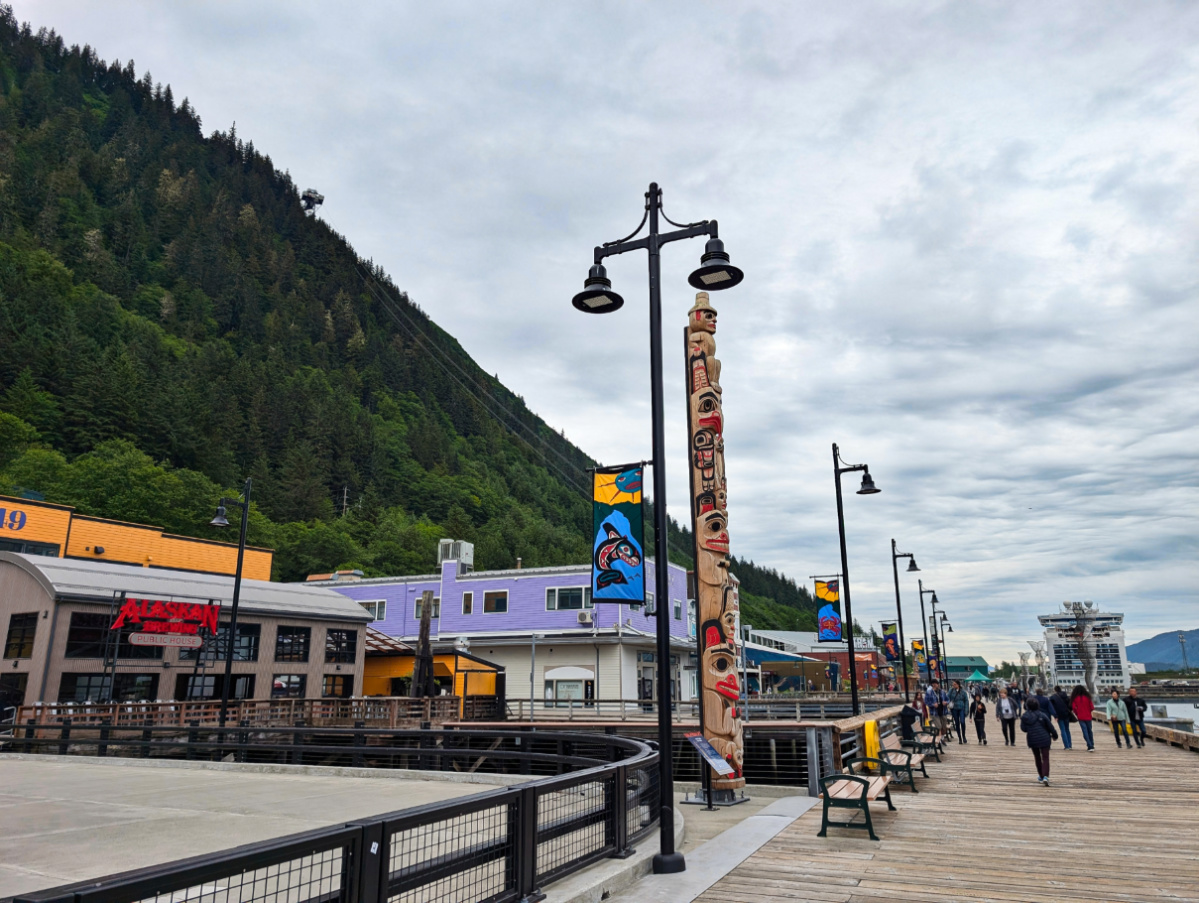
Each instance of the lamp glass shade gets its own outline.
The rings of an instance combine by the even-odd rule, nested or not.
[[[864,472],[860,488],[856,494],[863,495],[880,493],[882,491],[876,487],[872,478],[868,470]]]
[[[229,523],[226,516],[226,510],[224,506],[218,506],[216,513],[209,525],[215,527],[228,527]]]
[[[919,572],[920,570],[915,561],[914,557],[910,559],[908,569],[907,567],[907,572]]]
[[[689,284],[696,289],[708,291],[719,291],[736,286],[743,280],[744,274],[740,269],[732,265],[721,240],[713,238],[706,243],[705,252],[701,257],[701,265],[687,277]]]
[[[934,605],[940,604],[935,592],[934,590],[931,599],[931,604]]]
[[[597,314],[614,312],[622,307],[624,303],[622,296],[611,290],[611,282],[607,277],[605,268],[600,264],[595,264],[591,268],[584,285],[584,289],[573,297],[572,304],[575,308],[583,312]]]

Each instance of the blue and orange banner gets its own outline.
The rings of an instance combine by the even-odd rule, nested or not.
[[[894,662],[900,659],[900,649],[897,631],[897,624],[894,622],[881,622],[883,641],[883,652],[885,657],[888,662]]]
[[[591,581],[592,602],[641,603],[645,602],[645,574],[643,536],[642,492],[643,472],[642,465],[628,465],[621,467],[597,469],[593,475],[593,565]]]
[[[817,617],[818,627],[818,642],[843,642],[842,623],[839,602],[839,580],[815,580],[815,597],[826,604],[819,608]]]

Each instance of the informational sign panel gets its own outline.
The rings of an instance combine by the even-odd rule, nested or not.
[[[132,645],[139,646],[173,647],[188,648],[202,648],[204,639],[197,635],[190,635],[159,633],[144,633],[136,632],[129,635],[128,640]]]
[[[734,775],[734,769],[716,750],[703,735],[697,732],[684,734],[686,738],[691,742],[701,756],[710,766],[713,770],[722,775]]]

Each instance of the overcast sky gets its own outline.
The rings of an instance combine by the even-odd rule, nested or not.
[[[868,462],[882,494],[860,498],[847,475],[846,519],[855,617],[870,625],[895,616],[889,539],[913,553],[954,623],[947,651],[1011,659],[1040,633],[1035,616],[1082,598],[1125,614],[1130,641],[1199,623],[1199,378],[1199,6],[1188,3],[467,3],[463,4],[14,2],[18,16],[125,61],[191,99],[208,131],[230,127],[327,199],[320,213],[546,420],[603,463],[650,456],[645,254],[617,258],[609,271],[628,303],[616,316],[588,317],[570,307],[597,245],[633,230],[650,180],[663,184],[667,215],[680,222],[714,217],[745,283],[712,299],[719,312],[732,550],[800,579],[839,570],[830,444],[838,441],[849,463]],[[687,520],[681,337],[701,241],[671,244],[663,254],[670,512]],[[901,576],[909,638],[920,623],[915,576]]]

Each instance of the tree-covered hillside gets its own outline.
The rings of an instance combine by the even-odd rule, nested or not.
[[[0,491],[33,490],[87,513],[159,524],[176,533],[216,537],[206,524],[215,500],[253,477],[255,508],[250,541],[277,548],[276,578],[289,580],[336,567],[360,567],[371,574],[402,574],[431,569],[440,535],[474,541],[479,568],[587,561],[590,510],[585,470],[592,462],[475,362],[376,267],[318,218],[305,214],[293,180],[232,128],[205,136],[196,110],[128,62],[107,64],[90,48],[67,47],[54,32],[33,32],[0,6]],[[690,536],[672,531],[672,551],[689,560]],[[766,602],[792,609],[796,602],[771,593]]]

